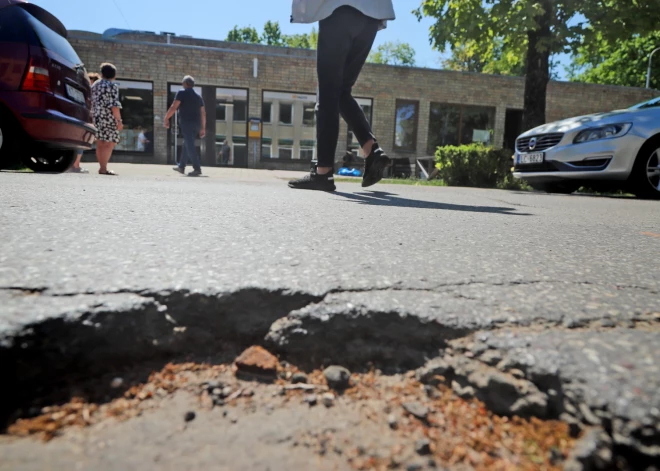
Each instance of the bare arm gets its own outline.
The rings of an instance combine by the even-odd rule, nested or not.
[[[112,107],[111,111],[117,123],[118,130],[121,131],[123,130],[123,124],[119,107]]]
[[[167,128],[171,127],[170,126],[170,120],[174,114],[175,114],[179,107],[181,102],[179,100],[175,100],[172,104],[167,113],[164,120],[164,126]]]
[[[113,105],[111,109],[112,114],[116,121],[117,125],[118,131],[123,131],[123,124],[120,111],[121,105],[119,98],[119,88],[113,83],[112,90]]]
[[[206,133],[206,113],[205,108],[206,107],[202,106],[200,111],[201,115],[201,125],[200,136],[201,138],[205,137]]]

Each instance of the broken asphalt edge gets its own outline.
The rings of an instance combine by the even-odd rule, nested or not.
[[[424,383],[444,382],[462,397],[477,397],[496,414],[564,420],[578,433],[588,426],[606,433],[609,440],[598,439],[599,447],[585,445],[581,447],[595,450],[593,456],[607,456],[601,444],[608,443],[609,451],[624,454],[639,463],[660,458],[660,426],[631,424],[603,409],[592,411],[589,406],[563,394],[560,374],[536,377],[523,369],[497,367],[487,358],[474,358],[469,351],[453,350],[451,342],[468,340],[481,331],[495,331],[520,325],[503,323],[468,326],[405,314],[399,309],[373,311],[350,303],[328,302],[335,295],[397,291],[414,291],[450,294],[453,287],[488,284],[480,281],[468,281],[423,289],[392,287],[357,290],[333,290],[319,295],[283,289],[246,288],[227,293],[191,292],[187,290],[120,290],[104,293],[49,293],[47,288],[0,287],[19,295],[46,297],[107,297],[130,295],[139,300],[117,309],[100,302],[83,309],[7,328],[0,332],[0,372],[14,391],[0,411],[0,419],[7,420],[24,401],[38,397],[69,375],[100,375],[109,369],[159,358],[165,359],[193,353],[211,354],[227,341],[242,347],[260,343],[288,360],[309,368],[335,363],[344,364],[357,370],[376,364],[386,372],[397,373],[416,369],[417,378]],[[565,324],[539,321],[544,329],[564,329]],[[543,283],[539,282],[511,282],[510,285]],[[571,326],[590,329],[588,323]],[[651,291],[643,287],[621,287]]]

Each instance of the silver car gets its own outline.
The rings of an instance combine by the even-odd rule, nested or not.
[[[573,118],[546,124],[520,135],[516,141],[516,149],[514,157],[514,176],[526,181],[535,189],[553,193],[572,193],[582,185],[597,189],[625,189],[642,198],[660,199],[660,96],[628,109]]]

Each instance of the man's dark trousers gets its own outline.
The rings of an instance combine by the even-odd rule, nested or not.
[[[333,167],[339,132],[339,117],[340,113],[353,132],[361,146],[373,138],[370,125],[361,108],[351,94],[352,88],[356,82],[370,52],[381,22],[366,16],[352,7],[344,6],[334,11],[332,15],[319,23],[319,33],[317,49],[317,70],[319,86],[317,109],[317,143],[319,167]]]
[[[182,153],[179,165],[180,169],[184,169],[189,159],[190,160],[195,171],[201,172],[200,158],[195,147],[195,140],[199,135],[201,127],[200,125],[193,124],[193,125],[181,123],[181,130],[184,140],[182,148]]]

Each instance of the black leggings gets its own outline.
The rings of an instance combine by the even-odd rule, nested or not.
[[[352,130],[361,146],[374,137],[369,123],[362,109],[352,96],[351,91],[369,54],[379,28],[380,21],[366,16],[354,8],[346,6],[339,8],[329,17],[320,22],[317,50],[317,71],[319,87],[317,102],[317,143],[319,167],[333,167],[339,134],[339,118],[340,114]]]

